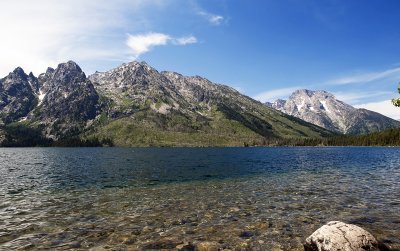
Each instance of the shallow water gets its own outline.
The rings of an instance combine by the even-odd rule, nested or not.
[[[38,148],[0,149],[0,250],[71,249],[116,250],[177,249],[189,243],[197,244],[206,242],[217,247],[234,250],[301,250],[304,239],[324,223],[335,219],[356,224],[368,230],[381,241],[400,243],[400,148],[378,148],[336,147],[332,148],[143,148]]]

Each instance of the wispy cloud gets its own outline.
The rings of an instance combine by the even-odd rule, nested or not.
[[[381,97],[382,98],[393,95],[393,92],[385,91],[366,91],[364,92],[332,92],[337,99],[346,103],[353,104],[351,105],[359,104],[368,99]],[[304,89],[304,87],[299,86],[290,87],[286,88],[276,89],[269,91],[263,92],[253,97],[253,98],[262,102],[268,102],[266,101],[272,102],[278,99],[285,99],[289,97],[293,92],[300,89]]]
[[[301,89],[303,88],[299,86],[296,86],[292,87],[277,89],[269,91],[263,92],[253,97],[253,98],[262,102],[267,102],[267,101],[271,102],[276,100],[277,99],[287,98],[289,96],[295,91],[299,89]]]
[[[400,109],[397,107],[393,106],[393,105],[390,100],[383,100],[385,101],[374,102],[356,105],[355,107],[358,108],[362,108],[377,112],[394,119],[400,120]]]
[[[327,82],[327,84],[338,85],[346,85],[351,84],[366,83],[378,80],[384,79],[395,76],[400,76],[400,67],[396,68],[378,72],[372,72],[361,74],[357,74],[341,78],[334,79]]]
[[[328,89],[336,88],[336,87],[354,84],[365,83],[365,84],[372,83],[383,81],[391,80],[396,78],[399,79],[400,77],[400,67],[390,69],[378,72],[371,72],[360,74],[356,74],[348,76],[327,81],[322,81],[320,84],[316,83],[307,86],[307,88],[311,88],[312,90],[319,89],[327,90],[327,86],[332,86]],[[345,91],[347,92],[341,91],[337,92],[333,91],[336,97],[340,100],[350,104],[359,104],[367,101],[372,98],[387,98],[387,96],[393,95],[393,91]],[[298,89],[305,88],[300,86],[291,87],[271,90],[263,92],[255,96],[254,98],[263,102],[269,101],[273,101],[279,98],[286,98],[293,92]]]
[[[161,33],[147,33],[145,34],[139,34],[133,35],[129,34],[126,42],[127,46],[131,49],[131,52],[134,58],[137,58],[141,55],[145,53],[150,51],[153,47],[157,46],[168,45],[166,44],[183,45],[192,44],[197,42],[197,39],[193,36],[188,36],[176,38],[172,37],[169,35]]]
[[[42,0],[1,0],[0,9],[4,10],[0,16],[0,23],[8,25],[1,25],[0,30],[2,37],[0,41],[0,76],[3,76],[17,66],[21,66],[28,71],[32,71],[36,74],[40,73],[50,66],[55,66],[60,62],[71,59],[80,62],[113,60],[117,58],[127,59],[125,43],[125,33],[116,34],[116,31],[125,30],[128,26],[131,31],[142,27],[140,21],[144,10],[149,7],[163,8],[167,1],[155,0],[118,0],[114,1],[96,0],[74,0],[64,1]]]
[[[382,97],[390,95],[394,94],[392,93],[394,92],[384,91],[369,91],[361,92],[363,91],[359,92],[334,92],[335,97],[340,100],[347,103],[352,104],[358,104],[364,100],[372,98]]]
[[[196,37],[192,36],[184,36],[186,37],[182,37],[174,39],[173,42],[178,45],[182,45],[193,44],[198,42]]]
[[[212,25],[213,25],[217,26],[227,22],[226,18],[222,15],[213,13],[208,11],[201,7],[197,0],[190,0],[187,2],[189,2],[192,8],[193,14],[197,15],[201,17]]]
[[[223,16],[210,13],[202,10],[197,12],[198,15],[203,17],[204,18],[210,23],[214,25],[218,25],[222,24],[225,19]]]

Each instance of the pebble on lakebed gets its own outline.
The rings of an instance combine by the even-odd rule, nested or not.
[[[335,251],[339,250],[344,251],[362,251],[366,250],[373,251],[378,251],[378,243],[376,239],[368,232],[362,228],[355,225],[349,224],[344,223],[339,221],[331,221],[317,230],[310,236],[306,240],[304,247],[305,251]]]

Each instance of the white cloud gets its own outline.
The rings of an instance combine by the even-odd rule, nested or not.
[[[99,0],[71,0],[65,1],[43,0],[0,0],[0,7],[2,13],[0,17],[0,32],[2,36],[0,40],[0,76],[4,76],[18,66],[22,67],[27,71],[32,71],[36,74],[43,72],[49,66],[55,66],[60,62],[72,59],[79,63],[83,61],[128,59],[124,42],[126,38],[123,31],[128,27],[132,30],[143,28],[143,23],[140,23],[142,12],[149,6],[160,8],[165,5],[167,1],[155,0],[117,0],[113,1]]]
[[[178,45],[184,45],[197,43],[197,38],[193,36],[188,36],[184,37],[178,38],[174,40],[174,43]]]
[[[400,67],[396,68],[395,68],[379,72],[373,72],[360,74],[356,74],[354,75],[336,79],[327,82],[329,83],[327,84],[340,85],[354,84],[361,83],[366,83],[395,76],[400,76]]]
[[[299,89],[302,89],[302,87],[296,86],[295,87],[291,87],[278,89],[273,90],[264,92],[259,94],[254,97],[253,98],[262,102],[272,102],[276,100],[277,99],[285,99],[289,96],[295,91]]]
[[[205,11],[198,11],[197,14],[203,17],[210,23],[214,25],[218,25],[222,24],[222,23],[225,19],[224,17],[220,15],[216,15]]]
[[[358,104],[364,100],[370,98],[382,97],[384,96],[393,95],[393,92],[385,91],[366,91],[364,92],[334,92],[334,94],[337,99],[350,104]]]
[[[149,34],[129,35],[131,34],[128,35],[127,44],[132,50],[133,56],[136,58],[142,54],[148,52],[151,48],[155,46],[166,45],[171,38],[168,35],[160,33],[147,33]]]
[[[362,108],[377,112],[382,114],[388,117],[398,120],[400,120],[400,108],[398,107],[393,106],[393,105],[390,100],[383,100],[385,101],[367,103],[365,104],[361,104],[354,106],[357,108]]]
[[[140,34],[134,35],[128,34],[128,38],[126,42],[127,46],[130,47],[132,53],[134,58],[138,58],[142,54],[146,53],[156,46],[166,45],[170,43],[177,45],[184,45],[196,43],[197,39],[193,36],[189,36],[174,38],[169,35],[161,33],[147,33],[145,34]]]

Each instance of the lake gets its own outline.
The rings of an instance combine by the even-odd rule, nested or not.
[[[302,244],[306,238],[322,225],[332,220],[338,220],[358,225],[369,231],[381,241],[400,243],[400,148],[344,147],[332,147],[312,148],[305,147],[283,148],[12,148],[0,149],[0,250],[24,249],[28,250],[43,249],[67,250],[71,248],[101,250],[128,250],[167,249],[176,250],[190,243],[206,245],[235,250],[302,250]]]

